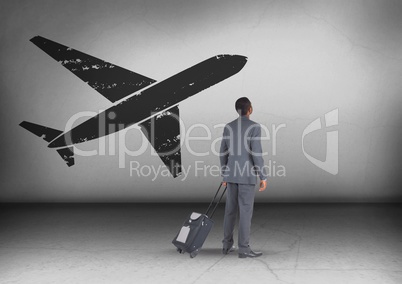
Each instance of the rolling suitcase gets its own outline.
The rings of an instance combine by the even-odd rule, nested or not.
[[[187,219],[186,219],[178,233],[172,242],[176,247],[178,252],[184,254],[185,252],[189,253],[191,258],[195,257],[201,249],[206,239],[214,224],[214,222],[212,219],[213,215],[221,200],[225,193],[227,187],[225,187],[217,202],[213,205],[218,194],[221,188],[223,183],[221,183],[205,214],[201,214],[196,212],[192,212]],[[209,212],[212,208],[212,212],[209,216]]]

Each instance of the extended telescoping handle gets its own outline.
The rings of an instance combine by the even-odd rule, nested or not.
[[[208,215],[210,210],[211,209],[214,202],[223,184],[223,182],[222,182],[219,187],[208,208],[205,214],[206,215],[210,218],[212,219],[213,215],[214,215],[215,211],[217,208],[225,193],[227,188],[227,184],[225,187],[221,195],[220,196],[219,200],[218,200],[213,208],[213,209],[210,216]]]

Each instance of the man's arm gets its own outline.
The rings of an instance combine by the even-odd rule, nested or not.
[[[227,166],[228,158],[229,154],[228,149],[228,140],[227,142],[228,138],[229,140],[228,133],[226,126],[225,125],[223,133],[222,138],[219,155],[221,168],[221,176],[224,176],[225,174],[225,169]]]
[[[259,191],[264,191],[267,185],[267,177],[266,170],[264,165],[264,161],[262,156],[261,135],[261,129],[260,125],[256,125],[252,131],[250,147],[251,147],[251,152],[253,161],[260,178],[260,187]]]

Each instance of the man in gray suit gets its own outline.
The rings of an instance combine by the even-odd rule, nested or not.
[[[267,177],[262,156],[261,139],[261,126],[248,118],[253,111],[251,103],[248,98],[242,97],[237,100],[235,104],[235,109],[239,113],[239,117],[225,126],[220,149],[220,161],[223,179],[223,184],[228,186],[225,210],[224,225],[223,254],[227,254],[234,250],[233,243],[234,245],[233,234],[237,215],[239,212],[238,245],[239,258],[254,257],[262,256],[262,253],[252,251],[249,245],[249,239],[255,192],[255,186],[257,182],[257,175],[260,179],[260,184],[259,191],[265,190],[267,183]]]

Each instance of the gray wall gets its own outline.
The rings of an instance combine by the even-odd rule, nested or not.
[[[206,176],[194,167],[218,165],[218,157],[211,152],[212,141],[220,137],[223,128],[213,128],[235,118],[234,101],[240,96],[249,96],[254,106],[252,119],[267,127],[272,139],[263,141],[263,147],[269,153],[264,159],[277,167],[269,182],[268,190],[257,194],[257,201],[400,201],[401,144],[402,36],[402,1],[174,1],[2,1],[0,5],[0,37],[1,143],[0,202],[124,202],[207,201],[221,179],[208,171]],[[48,149],[45,142],[17,125],[25,120],[64,130],[67,120],[79,112],[106,109],[110,103],[31,43],[29,39],[37,35],[51,39],[160,81],[211,56],[224,53],[245,55],[250,59],[240,73],[180,104],[181,116],[186,133],[193,125],[202,123],[212,129],[210,139],[190,142],[182,148],[183,165],[190,173],[177,178],[150,175],[138,177],[130,168],[130,161],[137,161],[140,166],[157,168],[163,164],[148,145],[147,152],[135,157],[127,157],[123,168],[119,167],[119,155],[76,156],[76,166],[68,168],[53,149]],[[338,124],[327,129],[339,134],[338,173],[334,175],[317,167],[306,158],[302,150],[302,131],[318,117],[325,126],[324,115],[333,110],[338,110]],[[326,159],[326,128],[305,136],[305,152],[321,161]],[[133,150],[140,146],[144,137],[135,127],[125,132],[126,146]],[[99,140],[76,146],[82,150],[99,150]],[[275,156],[272,128],[285,125],[277,134]],[[190,135],[205,136],[205,131],[198,127]],[[190,150],[209,152],[206,156],[196,157]],[[111,136],[117,145],[123,137]],[[105,149],[108,154],[110,141],[108,136]]]

